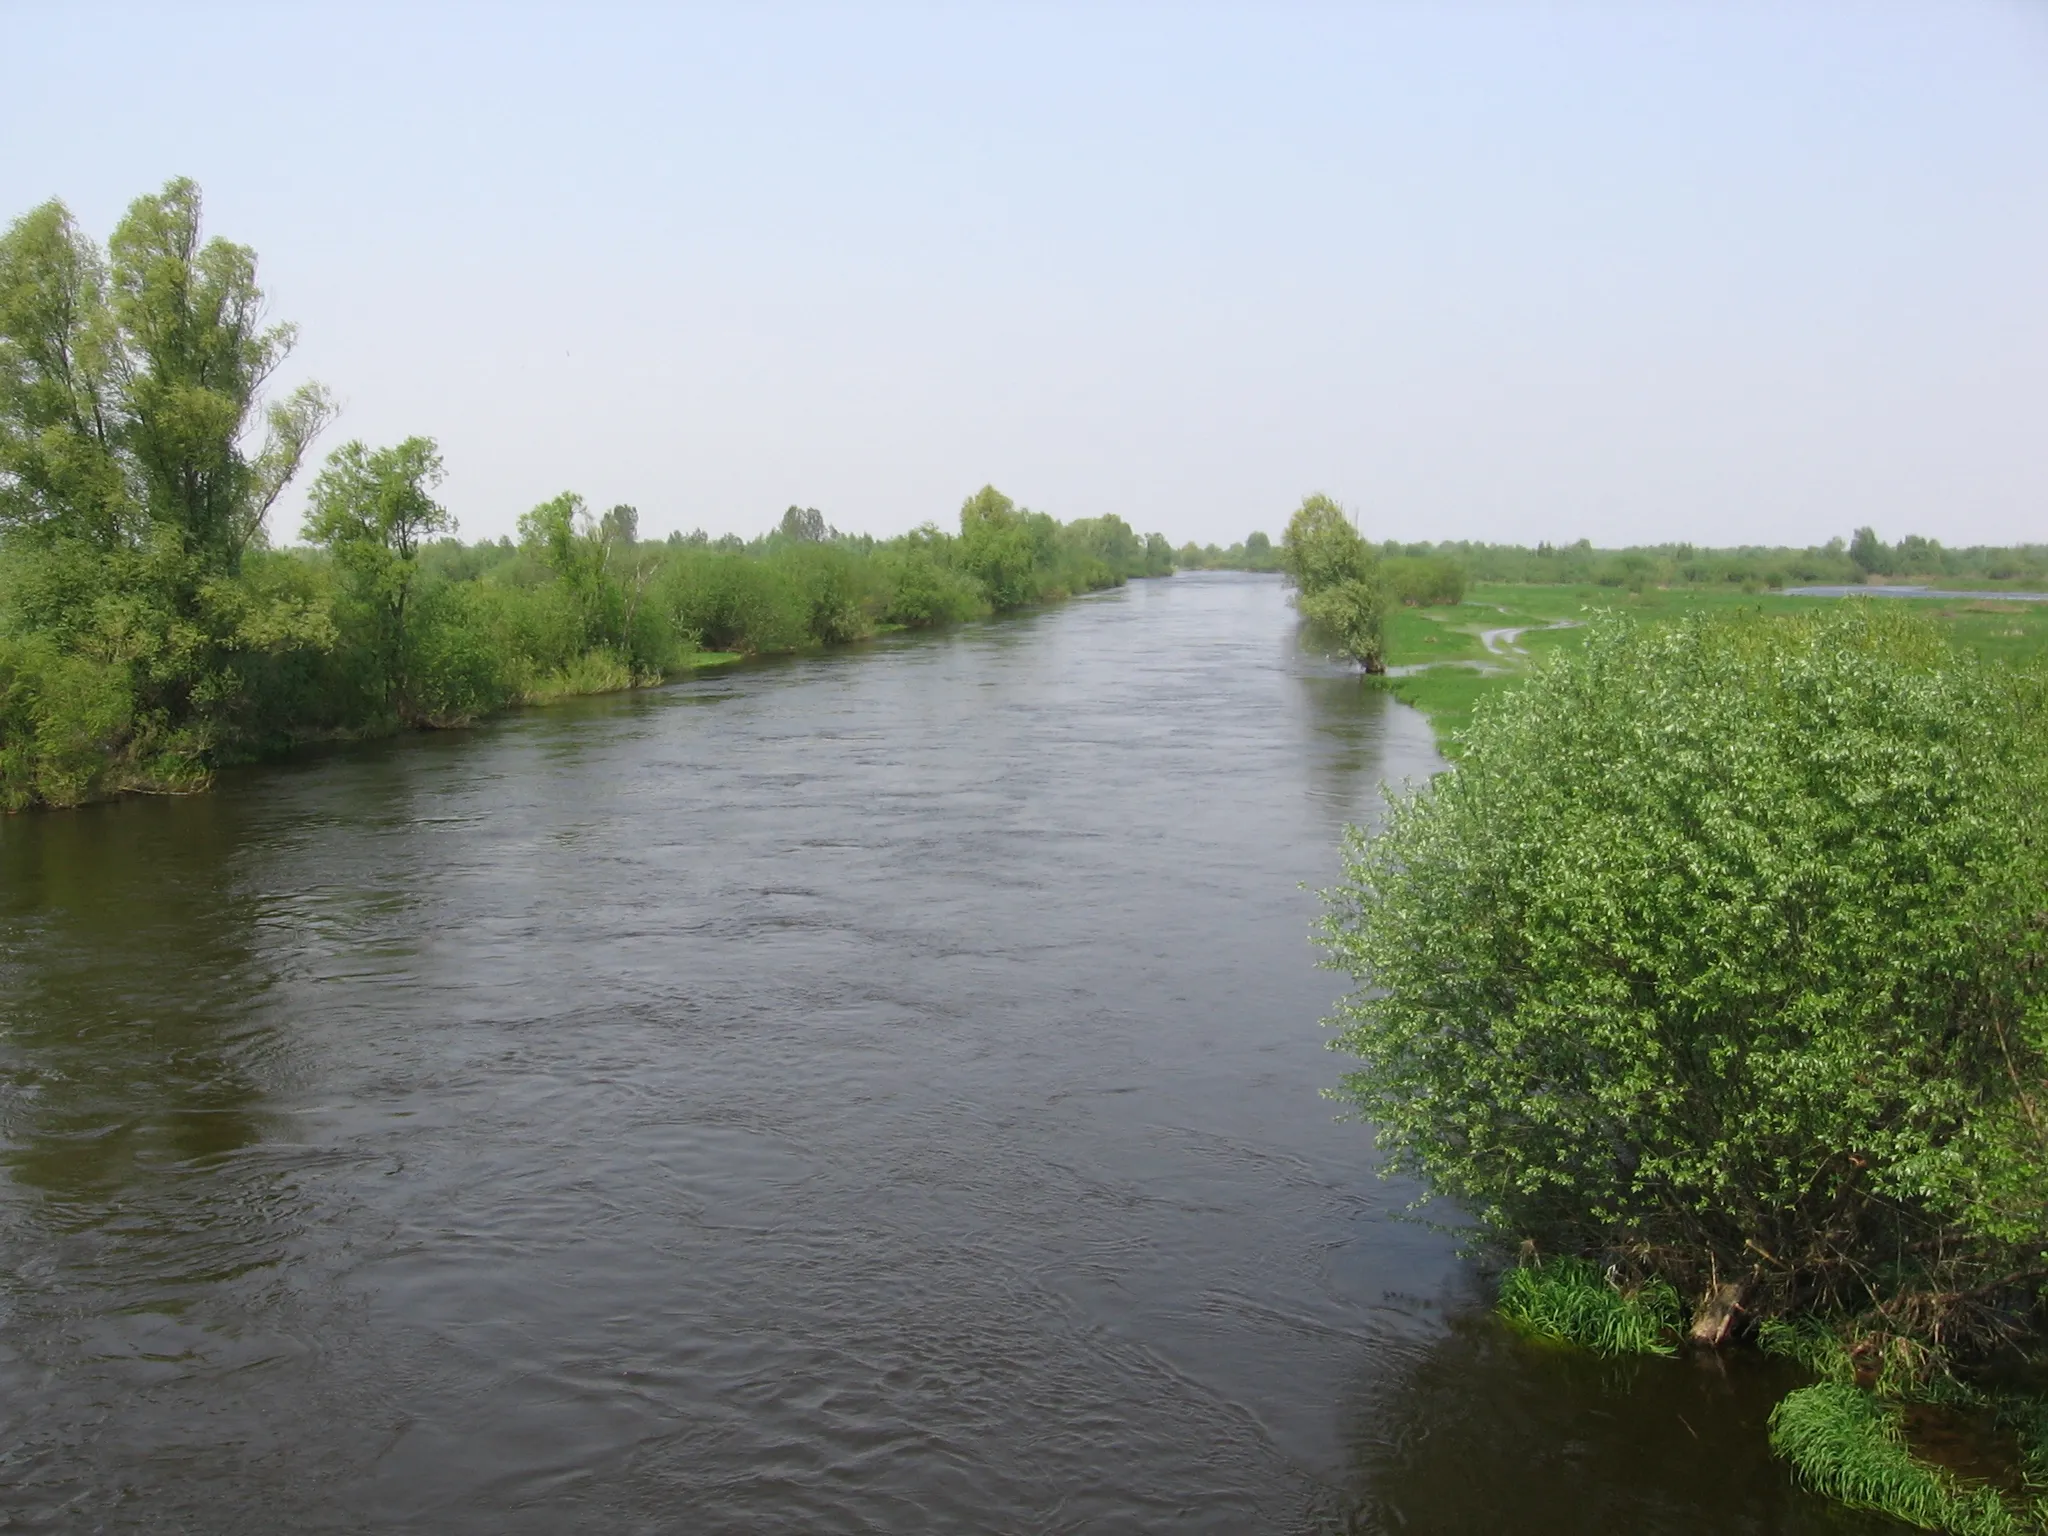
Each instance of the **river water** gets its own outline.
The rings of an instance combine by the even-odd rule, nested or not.
[[[479,729],[332,751],[226,776],[212,794],[0,821],[0,1528],[77,1531],[732,1532],[1837,1532],[1864,1529],[1796,1491],[1763,1449],[1762,1417],[1785,1382],[1751,1361],[1606,1365],[1513,1339],[1492,1322],[1451,1235],[1403,1216],[1413,1190],[1375,1178],[1368,1134],[1318,1096],[1341,1068],[1316,1026],[1341,983],[1315,966],[1307,934],[1342,824],[1374,816],[1381,786],[1439,766],[1422,718],[1297,648],[1283,591],[1272,579],[1211,574],[1143,584],[1026,617],[512,716]]]

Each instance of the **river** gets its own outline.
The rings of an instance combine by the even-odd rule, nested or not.
[[[1144,583],[1028,616],[514,715],[473,730],[337,749],[224,775],[212,794],[0,819],[0,1528],[78,1531],[731,1532],[1814,1532],[1870,1529],[1797,1492],[1763,1448],[1762,1418],[1785,1381],[1754,1360],[1605,1365],[1507,1336],[1446,1231],[1403,1214],[1415,1191],[1374,1177],[1369,1135],[1318,1095],[1342,1068],[1316,1027],[1341,980],[1316,968],[1307,935],[1343,823],[1374,816],[1381,786],[1440,766],[1422,717],[1299,649],[1276,580],[1216,574]]]

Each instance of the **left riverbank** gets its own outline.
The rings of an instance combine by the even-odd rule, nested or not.
[[[466,545],[450,536],[408,542],[375,534],[376,502],[411,496],[432,506],[425,476],[360,489],[356,515],[308,521],[320,544],[246,551],[231,569],[194,585],[151,569],[147,552],[16,538],[0,541],[0,808],[68,807],[127,792],[199,792],[221,766],[284,754],[303,744],[463,726],[508,709],[658,684],[747,658],[834,648],[891,632],[951,625],[1171,572],[1163,538],[1142,539],[1116,516],[1059,523],[986,487],[965,500],[956,533],[929,525],[889,540],[837,533],[812,510],[792,508],[775,531],[750,541],[693,534],[643,541],[631,506],[594,513],[575,495],[559,496],[520,519],[520,538]],[[316,510],[352,494],[323,478],[315,487]]]
[[[660,682],[718,655],[772,654],[845,644],[889,628],[933,627],[1170,572],[1173,555],[1162,535],[1141,538],[1116,515],[1060,523],[985,486],[962,503],[957,534],[928,524],[890,540],[839,533],[816,508],[790,506],[773,532],[752,540],[692,533],[643,540],[638,509],[622,502],[600,511],[566,491],[520,516],[515,539],[463,544],[437,495],[446,467],[432,437],[340,445],[312,478],[297,547],[271,547],[269,515],[339,411],[327,389],[308,381],[279,400],[264,393],[297,339],[290,324],[269,324],[254,251],[203,232],[199,187],[181,178],[135,200],[103,247],[54,199],[24,213],[0,237],[0,809],[72,805],[122,792],[201,790],[220,766],[285,751],[300,743],[462,724],[513,706]]]

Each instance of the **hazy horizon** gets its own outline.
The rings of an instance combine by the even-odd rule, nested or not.
[[[1862,525],[1959,544],[2048,541],[2048,7],[2002,0],[1943,3],[1308,7],[640,8],[8,9],[13,88],[0,106],[0,216],[60,196],[102,241],[132,197],[187,174],[205,189],[209,231],[255,247],[274,316],[301,326],[284,382],[319,377],[347,407],[318,452],[350,439],[439,438],[464,537],[495,537],[560,489],[639,507],[644,531],[764,532],[792,502],[878,535],[952,515],[984,481],[1064,519],[1113,512],[1180,545],[1275,533],[1305,491],[1336,495],[1375,539],[1813,545]],[[272,533],[296,533],[296,500]]]

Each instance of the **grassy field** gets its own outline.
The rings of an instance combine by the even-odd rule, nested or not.
[[[1388,688],[1429,715],[1447,754],[1456,756],[1457,738],[1480,701],[1517,684],[1540,657],[1580,643],[1578,625],[1590,613],[1606,610],[1660,621],[1698,613],[1778,613],[1854,600],[1697,589],[1647,589],[1637,594],[1609,587],[1477,584],[1457,607],[1397,609],[1387,624]],[[1870,600],[1903,602],[1947,628],[1956,642],[1987,657],[2018,665],[2048,665],[2048,604],[1931,598]]]

